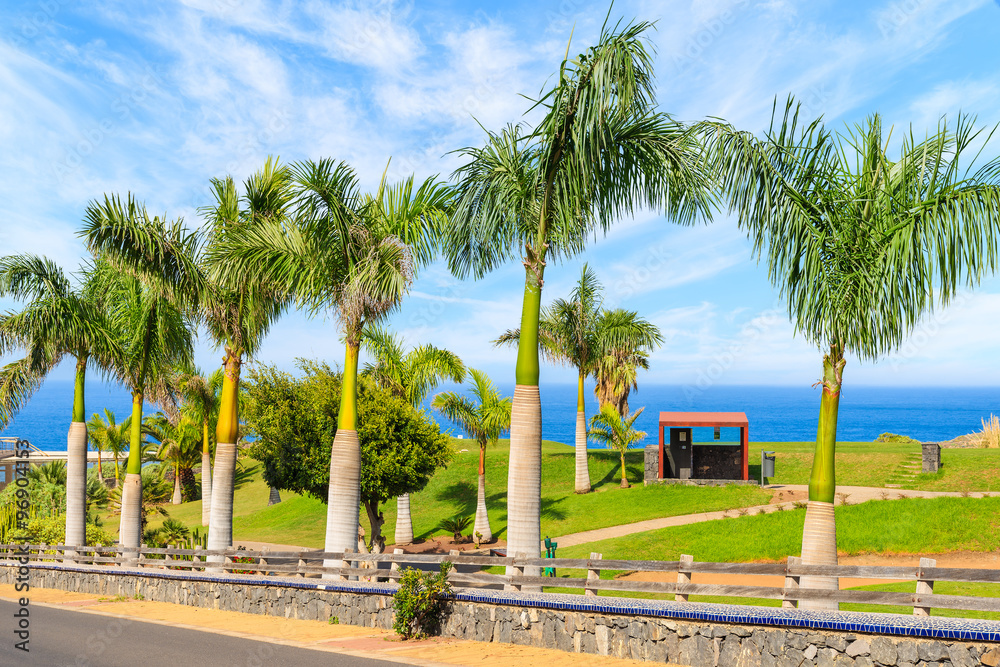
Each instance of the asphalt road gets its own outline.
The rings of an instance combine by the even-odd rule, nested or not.
[[[40,606],[30,606],[30,653],[14,649],[17,604],[0,599],[0,666],[33,665],[51,667],[76,666],[125,667],[194,666],[229,667],[283,666],[294,667],[397,667],[401,663],[363,658],[324,651],[293,647],[140,621]]]

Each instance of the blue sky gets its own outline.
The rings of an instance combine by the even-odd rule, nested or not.
[[[449,150],[481,143],[482,130],[524,119],[529,101],[557,68],[572,29],[574,53],[594,42],[608,4],[574,0],[473,4],[448,1],[347,3],[208,0],[177,3],[73,2],[45,0],[0,6],[0,253],[45,253],[73,268],[85,251],[75,234],[88,201],[106,193],[132,191],[154,211],[198,225],[210,178],[230,174],[242,180],[272,153],[287,161],[328,156],[351,163],[373,188],[391,156],[390,177],[448,175],[459,164]],[[922,133],[936,125],[941,114],[978,113],[982,125],[1000,122],[1000,5],[987,1],[904,0],[889,3],[710,0],[702,2],[617,2],[612,16],[659,21],[655,33],[659,106],[684,121],[717,115],[755,132],[768,122],[773,98],[795,94],[809,111],[839,128],[877,110],[890,122]],[[712,225],[681,229],[651,211],[623,221],[579,257],[547,270],[545,300],[565,295],[586,260],[607,286],[607,302],[638,310],[662,327],[666,340],[643,381],[702,386],[710,383],[809,385],[820,375],[818,352],[793,333],[782,304],[734,223],[720,215]],[[449,348],[506,385],[512,382],[514,352],[493,349],[487,341],[517,323],[524,269],[514,263],[477,282],[455,280],[439,262],[423,271],[391,325],[411,343],[431,342]],[[996,385],[1000,364],[1000,279],[991,278],[973,293],[928,317],[902,349],[876,364],[849,363],[846,380],[869,385]],[[289,369],[295,356],[343,359],[335,322],[289,314],[274,328],[259,358]],[[216,367],[221,356],[202,338],[197,359],[204,367]],[[542,382],[572,381],[572,370],[545,367]],[[985,155],[1000,153],[996,139]]]

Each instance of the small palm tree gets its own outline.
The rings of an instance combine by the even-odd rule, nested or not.
[[[190,369],[181,372],[178,380],[183,408],[196,423],[200,424],[202,432],[201,472],[202,526],[209,526],[212,488],[212,460],[211,455],[214,442],[212,438],[212,426],[218,417],[219,401],[224,378],[224,369],[218,369],[209,376],[197,369]]]
[[[525,136],[515,127],[497,134],[489,133],[485,148],[460,151],[469,161],[456,172],[460,196],[446,246],[450,267],[458,276],[481,275],[518,256],[526,267],[516,369],[508,496],[511,509],[508,531],[509,553],[538,556],[540,547],[541,471],[541,412],[538,385],[541,294],[547,260],[577,254],[589,238],[642,205],[662,210],[676,222],[688,223],[709,215],[712,184],[704,168],[703,151],[694,134],[654,107],[653,57],[645,35],[653,25],[644,22],[603,26],[598,43],[576,58],[564,58],[551,88],[543,92],[536,105],[545,112],[538,126]]]
[[[468,369],[472,379],[471,398],[454,392],[442,392],[433,398],[432,407],[449,419],[461,425],[464,430],[478,442],[479,449],[478,490],[474,532],[482,535],[481,541],[488,542],[493,540],[486,504],[485,479],[485,458],[487,445],[495,445],[500,437],[510,428],[512,401],[510,397],[502,397],[492,380],[483,372],[476,369]]]
[[[93,413],[91,419],[87,421],[88,436],[94,449],[99,452],[98,469],[102,480],[104,475],[100,473],[100,452],[108,450],[114,458],[114,472],[116,487],[120,483],[119,466],[118,462],[128,446],[128,434],[130,430],[131,417],[127,417],[121,424],[117,424],[115,413],[105,407],[103,417],[97,413]]]
[[[625,456],[626,452],[646,437],[646,432],[635,430],[633,424],[645,408],[639,408],[635,413],[622,415],[613,405],[607,404],[602,407],[600,412],[592,417],[591,422],[590,438],[608,448],[619,452],[621,465],[621,488],[628,488],[629,484],[627,478]]]
[[[415,408],[419,408],[429,393],[442,381],[447,379],[456,382],[464,382],[465,368],[459,357],[453,353],[428,344],[417,346],[405,352],[400,338],[379,327],[367,327],[362,333],[362,345],[374,356],[375,364],[367,364],[361,373],[371,376],[379,385],[393,394],[408,401]],[[395,544],[409,544],[414,540],[410,510],[410,494],[397,497],[397,514],[395,534]]]
[[[592,372],[596,381],[595,392],[600,406],[612,404],[623,417],[629,412],[628,397],[631,391],[638,389],[638,371],[649,367],[649,355],[664,342],[659,328],[633,311],[618,308],[601,312],[595,323],[597,346]]]
[[[837,557],[834,509],[836,431],[846,354],[872,361],[898,347],[923,315],[934,305],[934,289],[944,304],[963,283],[974,284],[988,271],[996,269],[1000,219],[1000,158],[973,170],[976,155],[966,163],[965,156],[985,138],[969,117],[960,115],[952,128],[943,119],[937,131],[920,141],[910,131],[890,158],[888,140],[878,113],[844,134],[835,136],[816,121],[802,127],[794,101],[790,99],[782,117],[776,106],[770,130],[762,142],[741,138],[749,164],[725,183],[733,210],[752,239],[755,251],[767,259],[770,279],[781,289],[796,329],[823,352],[818,432],[803,536],[802,557],[805,564],[836,565]],[[811,577],[806,587],[838,589],[836,578]],[[810,602],[809,607],[837,608],[837,603]]]
[[[152,437],[159,443],[155,457],[171,467],[173,474],[173,491],[171,504],[179,504],[183,503],[182,479],[193,479],[192,468],[200,461],[200,436],[198,424],[187,415],[182,416],[176,424],[171,423],[163,413],[148,419]]]

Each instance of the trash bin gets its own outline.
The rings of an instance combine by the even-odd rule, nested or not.
[[[775,452],[771,451],[761,450],[761,484],[763,487],[765,478],[772,478],[775,473]]]

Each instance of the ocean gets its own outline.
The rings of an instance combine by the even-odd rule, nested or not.
[[[838,441],[870,441],[887,431],[911,436],[922,441],[943,441],[981,429],[981,419],[1000,413],[1000,387],[884,387],[844,385],[838,424]],[[646,443],[656,443],[657,416],[660,411],[734,411],[748,414],[750,442],[814,441],[820,394],[819,387],[739,386],[713,386],[701,390],[690,386],[640,384],[640,389],[629,397],[631,410],[646,407],[635,427],[648,433]],[[2,434],[24,438],[42,450],[66,450],[66,434],[71,414],[73,387],[72,382],[48,381]],[[576,386],[569,384],[542,384],[543,438],[573,445],[576,411]],[[131,395],[121,387],[88,381],[87,416],[111,408],[120,423],[131,410]],[[432,411],[428,411],[443,427],[457,435],[463,431]],[[586,395],[589,417],[597,406],[590,386]],[[706,428],[705,433],[695,430],[694,441],[712,440],[713,434]],[[736,441],[735,429],[723,429],[721,441]],[[513,387],[500,386],[503,392],[512,393]]]

